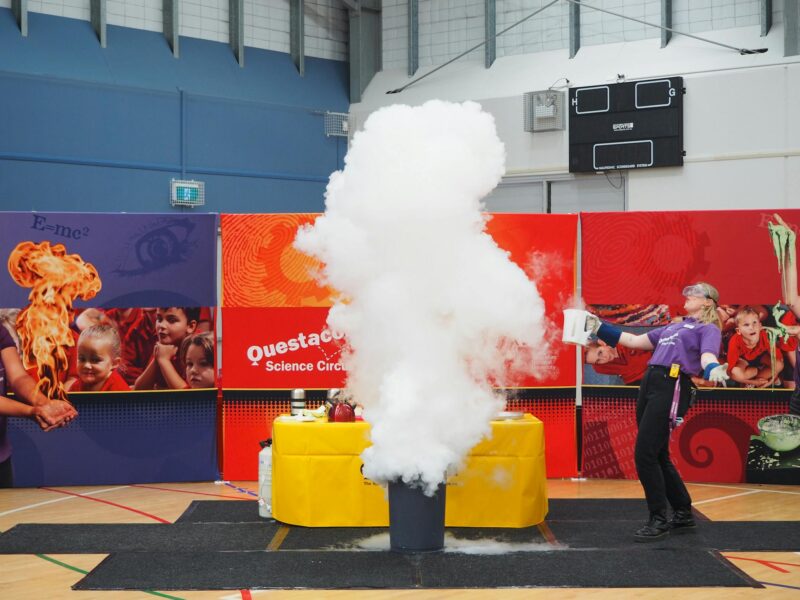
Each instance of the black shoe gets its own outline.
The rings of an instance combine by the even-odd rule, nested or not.
[[[668,524],[671,530],[676,533],[680,533],[696,529],[696,524],[693,515],[691,507],[675,509],[673,514]]]
[[[650,518],[645,525],[635,532],[634,539],[637,542],[649,542],[661,539],[668,535],[670,531],[670,526],[666,518],[666,511],[659,511],[650,514]]]

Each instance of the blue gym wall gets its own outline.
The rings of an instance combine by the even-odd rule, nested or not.
[[[180,58],[175,59],[162,34],[108,25],[106,49],[101,48],[89,22],[29,12],[29,36],[22,37],[9,9],[0,9],[0,210],[170,212],[192,209],[169,207],[169,181],[173,178],[198,179],[206,182],[206,212],[322,212],[323,194],[329,173],[342,167],[347,140],[324,135],[324,111],[348,112],[348,67],[344,62],[306,57],[304,78],[299,76],[288,54],[251,48],[245,50],[245,66],[240,68],[228,44],[184,37],[180,38]]]

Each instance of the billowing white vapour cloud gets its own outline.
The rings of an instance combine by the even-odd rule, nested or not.
[[[505,405],[491,385],[509,385],[508,372],[532,372],[549,367],[544,332],[544,304],[534,285],[484,231],[486,215],[481,212],[481,199],[495,187],[504,172],[505,150],[495,131],[494,120],[475,103],[455,104],[432,100],[419,107],[396,105],[374,112],[354,138],[342,171],[332,174],[327,189],[325,214],[298,233],[295,247],[324,261],[323,281],[341,292],[343,298],[330,310],[328,325],[346,334],[351,349],[342,358],[349,373],[347,389],[365,409],[364,416],[372,425],[372,446],[363,453],[365,476],[381,483],[401,478],[431,493],[459,465],[469,449],[490,432],[489,421]]]

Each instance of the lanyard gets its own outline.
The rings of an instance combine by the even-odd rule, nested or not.
[[[670,412],[669,419],[669,425],[670,433],[677,427],[682,424],[683,420],[682,418],[677,416],[680,398],[681,389],[680,384],[680,377],[677,377],[676,380]]]

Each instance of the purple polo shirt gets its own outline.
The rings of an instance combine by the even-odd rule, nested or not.
[[[702,354],[708,352],[718,356],[720,351],[721,341],[721,332],[717,325],[702,323],[693,318],[687,318],[683,321],[651,330],[646,334],[654,347],[653,355],[648,364],[668,367],[673,364],[680,364],[682,372],[689,376],[700,375],[703,370],[700,359]]]
[[[11,454],[11,446],[7,434],[7,417],[0,415],[0,462],[3,462],[9,458]],[[13,339],[5,327],[0,324],[0,351],[7,347],[16,347]],[[6,396],[6,375],[4,365],[0,357],[0,395]]]

